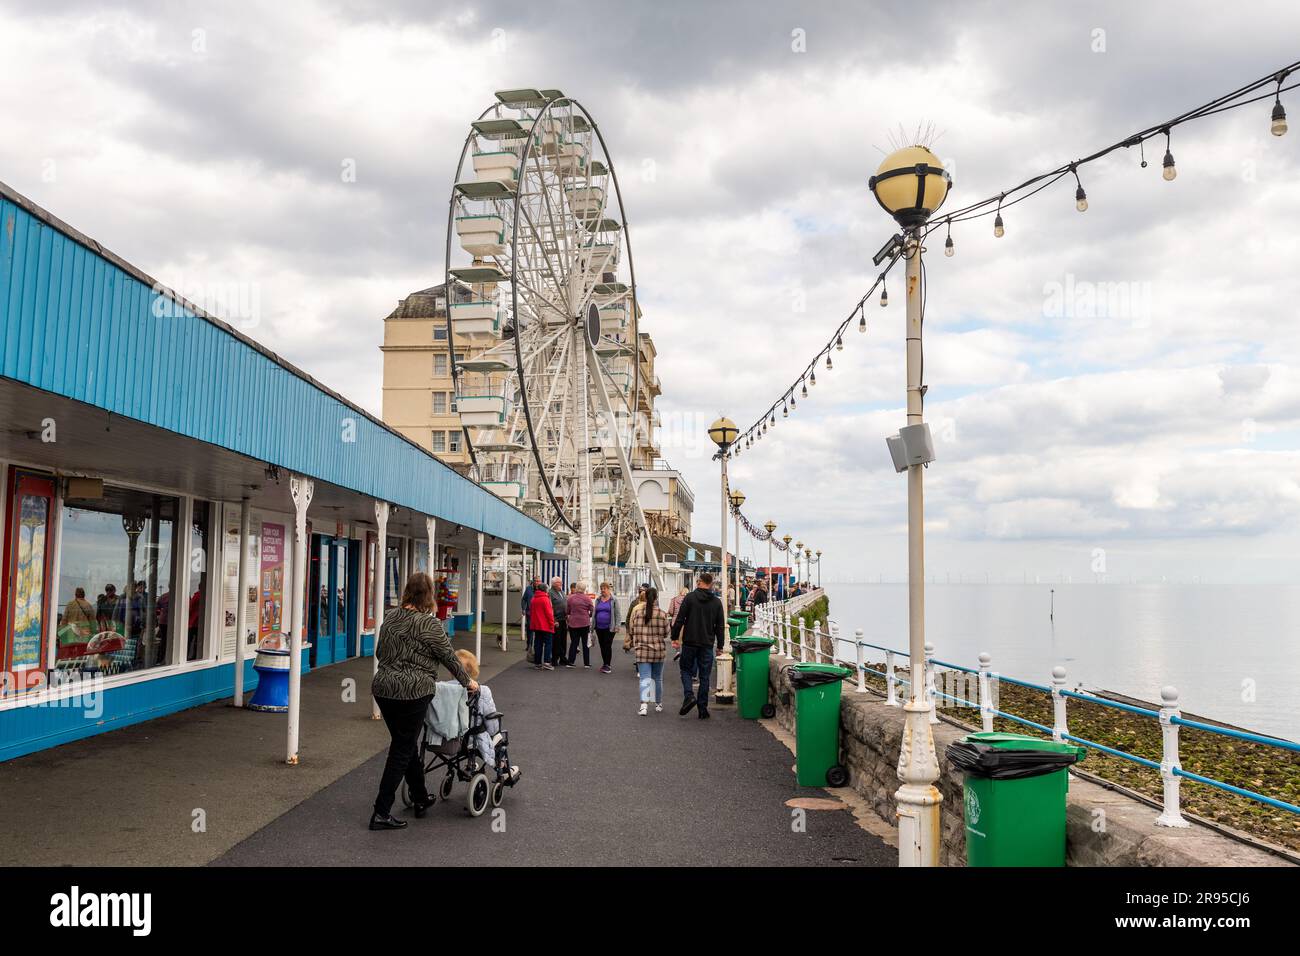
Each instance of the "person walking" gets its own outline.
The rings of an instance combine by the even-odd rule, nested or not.
[[[641,717],[647,715],[649,704],[653,696],[655,713],[662,712],[663,684],[663,671],[671,625],[668,616],[657,604],[657,590],[651,586],[645,593],[645,599],[638,612],[631,618],[627,644],[635,655],[640,687],[640,705],[638,713]]]
[[[708,705],[711,673],[715,656],[714,645],[720,652],[724,646],[726,627],[721,600],[712,592],[713,578],[709,572],[703,572],[698,576],[696,589],[683,600],[677,617],[672,625],[671,638],[674,648],[681,647],[680,666],[684,695],[679,715],[684,716],[693,708],[698,707],[698,718],[709,719]],[[694,678],[698,678],[698,695],[694,687]]]
[[[592,624],[595,628],[602,660],[601,673],[607,674],[612,672],[612,650],[614,633],[618,626],[619,617],[616,599],[613,594],[612,585],[608,581],[600,584],[599,597],[595,600],[592,616]]]
[[[566,665],[570,667],[576,666],[576,657],[580,646],[582,652],[585,669],[590,669],[590,636],[592,616],[595,608],[594,596],[587,592],[585,583],[578,582],[568,597],[566,604],[566,621],[569,634],[569,649]]]
[[[436,600],[434,583],[428,575],[419,571],[407,580],[399,608],[385,615],[376,646],[377,668],[372,681],[372,694],[392,738],[369,823],[369,830],[405,829],[407,823],[392,816],[391,812],[400,780],[406,779],[416,817],[423,817],[434,801],[427,792],[418,744],[420,731],[436,689],[438,664],[444,666],[458,682],[474,693],[479,685],[467,675],[454,654],[444,626],[435,613]]]
[[[533,573],[530,582],[524,590],[521,596],[520,606],[525,625],[530,630],[530,638],[527,642],[526,651],[526,659],[530,662],[534,663],[533,643],[531,639],[531,627],[528,622],[532,598],[535,592],[542,587],[540,573]]]
[[[551,602],[554,621],[554,632],[550,662],[554,666],[561,666],[566,660],[566,647],[565,640],[567,629],[567,595],[563,589],[563,579],[557,576],[551,579],[551,587],[548,593]]]
[[[539,670],[555,670],[551,661],[552,647],[556,625],[553,604],[550,594],[539,586],[533,593],[528,613],[530,631],[533,637],[533,660],[535,668]]]

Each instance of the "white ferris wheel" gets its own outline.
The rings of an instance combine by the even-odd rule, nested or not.
[[[592,541],[626,518],[640,537],[657,588],[663,583],[653,544],[633,486],[631,456],[637,431],[649,425],[636,408],[640,373],[636,285],[626,221],[614,166],[596,122],[578,101],[555,90],[518,89],[496,92],[496,101],[473,122],[461,152],[449,207],[446,248],[447,320],[457,407],[477,481],[557,532],[557,545],[580,567],[580,578],[592,586],[596,560]],[[471,342],[472,352],[456,357],[456,342]]]

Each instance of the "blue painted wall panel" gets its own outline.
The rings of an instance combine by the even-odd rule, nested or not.
[[[161,319],[154,311],[159,296],[138,276],[92,250],[5,196],[0,198],[0,342],[4,344],[0,375],[366,494],[543,551],[554,550],[554,538],[547,529],[313,383],[297,375],[228,330],[166,299]],[[355,443],[340,441],[346,418],[355,421]]]

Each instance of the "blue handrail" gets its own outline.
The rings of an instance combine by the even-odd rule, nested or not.
[[[1280,738],[1276,738],[1209,724],[1174,716],[1170,718],[1171,722],[1177,724],[1234,738],[1289,750],[1300,753],[1300,744]]]
[[[1300,807],[1289,803],[1219,781],[1175,767],[1173,771],[1176,776],[1180,776],[1201,783],[1241,796],[1256,800],[1277,808],[1300,814]]]
[[[1062,689],[1061,695],[1079,700],[1158,719],[1160,715],[1158,712],[1091,695],[1083,694]]]

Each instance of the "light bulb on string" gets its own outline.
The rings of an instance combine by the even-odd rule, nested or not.
[[[954,253],[954,244],[951,235],[951,218],[947,222],[947,234],[944,246],[944,255],[947,257],[953,257]]]
[[[801,395],[806,398],[808,394],[806,382],[801,385]]]
[[[1171,151],[1170,144],[1170,130],[1165,130],[1167,149],[1162,163],[1163,169],[1162,176],[1167,181],[1173,181],[1177,175],[1177,171],[1174,158]]]
[[[1088,203],[1085,190],[1082,186],[1075,166],[1072,164],[1070,168],[1075,177],[1077,186],[1075,195],[1076,205],[1076,209],[1080,212],[1085,212],[1088,208]]]
[[[775,419],[775,414],[773,409],[770,420],[770,425],[774,426],[776,424]]]
[[[816,386],[815,369],[811,371],[809,379],[809,385]]]
[[[994,222],[994,235],[997,239],[1003,237],[1005,232],[1003,220],[1000,211],[1003,199],[1005,194],[999,197],[996,216]]]
[[[832,358],[829,352],[827,352],[826,361],[826,368],[829,370],[833,370],[833,365]]]
[[[842,351],[844,347],[841,335],[837,334],[836,344],[836,348],[838,351]]]
[[[797,408],[797,403],[792,390],[790,394],[790,398],[789,403],[791,409]]]
[[[789,414],[789,409],[788,405],[783,404],[783,418],[788,418]]]
[[[859,305],[860,319],[858,326],[859,332],[865,334],[867,330],[867,322],[865,316],[865,310]]]
[[[1272,109],[1270,130],[1273,136],[1282,136],[1286,133],[1288,128],[1285,109],[1280,101],[1280,91],[1287,74],[1285,72],[1278,75],[1277,82],[1278,86],[1274,105]]]
[[[883,308],[887,307],[888,303],[888,296],[887,289],[882,283],[882,290],[879,302],[880,307]]]

